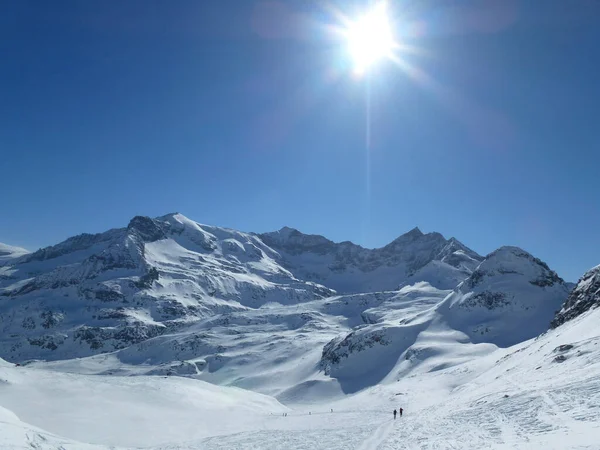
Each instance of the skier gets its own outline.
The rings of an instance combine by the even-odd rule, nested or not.
[[[396,419],[397,411],[398,410],[395,410],[393,411],[394,419]]]
[[[403,408],[399,408],[399,414],[401,418],[403,414]]]

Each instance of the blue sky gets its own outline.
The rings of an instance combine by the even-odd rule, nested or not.
[[[2,178],[0,241],[35,249],[82,232],[98,232],[125,225],[136,214],[155,216],[178,211],[199,222],[252,231],[269,231],[287,225],[339,241],[348,239],[370,248],[383,245],[415,226],[457,238],[483,255],[502,245],[519,245],[542,259],[566,279],[576,280],[584,270],[600,263],[600,176],[600,49],[600,3],[591,0],[493,1],[392,2],[397,37],[417,50],[398,55],[412,70],[403,70],[393,62],[382,62],[370,74],[370,149],[365,149],[367,82],[352,75],[344,45],[321,25],[335,23],[328,4],[352,15],[361,2],[179,1],[15,1],[0,4],[0,171]]]

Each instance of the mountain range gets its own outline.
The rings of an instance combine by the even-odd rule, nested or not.
[[[258,234],[199,224],[177,213],[154,218],[135,216],[127,226],[97,234],[82,234],[31,253],[16,247],[0,244],[0,358],[33,370],[26,380],[0,360],[0,392],[7,400],[6,421],[20,426],[10,411],[20,411],[33,422],[74,438],[94,436],[98,443],[157,443],[149,435],[146,441],[122,431],[123,441],[107,440],[91,431],[103,415],[99,410],[93,424],[62,428],[19,403],[25,396],[35,403],[34,392],[54,403],[64,401],[54,391],[61,390],[86,405],[87,399],[66,386],[105,386],[115,402],[126,395],[123,386],[136,386],[136,381],[109,381],[134,378],[153,389],[182,390],[202,402],[207,398],[238,399],[247,411],[286,414],[284,405],[318,405],[335,402],[374,401],[387,404],[391,391],[414,380],[434,389],[438,375],[451,378],[449,396],[458,388],[454,402],[469,401],[460,389],[477,376],[492,384],[503,379],[502,390],[519,382],[505,374],[512,370],[558,372],[554,365],[569,360],[593,379],[595,366],[580,356],[595,355],[593,325],[600,302],[600,265],[582,276],[576,285],[564,282],[547,264],[518,247],[504,246],[483,257],[457,240],[414,228],[380,249],[367,249],[350,242],[335,243],[319,235],[307,235],[289,227],[273,232]],[[163,386],[159,380],[171,376],[211,383],[198,385],[176,383]],[[133,392],[125,411],[148,401]],[[202,436],[208,436],[222,425],[213,420]],[[568,380],[561,374],[557,379],[563,391]],[[512,355],[527,350],[529,356],[522,360]],[[44,435],[35,445],[56,439]],[[219,443],[213,448],[239,448]],[[197,448],[211,448],[204,439]],[[519,406],[526,416],[532,412]],[[244,389],[239,395],[232,387]]]
[[[380,249],[367,249],[350,242],[335,243],[319,235],[307,235],[287,226],[276,232],[255,234],[199,224],[176,212],[157,218],[135,216],[126,227],[95,234],[81,234],[58,244],[30,253],[15,247],[1,246],[3,259],[0,263],[0,355],[15,362],[31,359],[65,359],[121,350],[137,344],[160,343],[163,336],[176,336],[203,323],[249,317],[278,308],[288,312],[304,305],[305,316],[296,320],[313,324],[322,320],[315,311],[328,315],[322,305],[332,305],[337,298],[349,303],[360,297],[365,308],[349,307],[344,315],[360,313],[360,319],[350,320],[350,338],[357,339],[353,326],[361,325],[360,335],[393,333],[385,318],[395,311],[393,298],[411,286],[434,292],[436,315],[442,315],[450,326],[465,333],[473,343],[488,342],[506,347],[544,332],[569,295],[569,286],[542,261],[516,247],[503,247],[483,258],[454,238],[447,239],[438,233],[423,233],[416,227]],[[186,353],[186,359],[205,356],[224,344],[215,344],[202,351]],[[323,353],[330,356],[334,348],[347,342],[336,343],[334,339]],[[411,321],[404,317],[401,326],[405,327]],[[559,317],[568,317],[574,313],[563,312]],[[581,310],[567,304],[568,311]],[[399,321],[400,315],[388,321]]]

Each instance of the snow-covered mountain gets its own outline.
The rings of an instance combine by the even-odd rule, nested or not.
[[[314,281],[327,286],[341,293],[374,292],[392,290],[414,282],[425,281],[441,289],[453,288],[476,268],[483,258],[454,238],[446,239],[439,233],[422,233],[417,227],[402,235],[384,247],[376,249],[367,249],[350,242],[335,243],[320,235],[306,235],[294,229],[285,227],[276,232],[260,234],[260,238],[268,245],[279,252],[283,259],[283,265],[297,277],[301,279]]]
[[[442,442],[455,448],[493,447],[564,448],[566,443],[592,449],[597,429],[598,375],[597,342],[598,267],[584,276],[569,297],[570,286],[540,260],[517,247],[502,247],[483,258],[454,239],[414,229],[382,248],[369,250],[348,242],[337,243],[288,228],[273,233],[255,234],[198,224],[177,213],[156,218],[134,217],[127,227],[92,235],[84,234],[30,254],[20,254],[0,264],[0,358],[21,364],[20,368],[0,360],[0,448],[100,449],[148,446],[154,450],[211,449],[399,448],[410,441],[423,448],[438,448]],[[400,405],[408,414],[397,429],[387,415]],[[563,325],[548,331],[550,320],[568,298],[557,318]]]
[[[0,267],[0,354],[11,360],[34,358],[52,359],[74,357],[115,350],[176,329],[211,315],[257,307],[270,302],[292,304],[333,295],[333,291],[317,284],[297,279],[278,263],[279,255],[254,235],[215,227],[201,226],[179,214],[172,214],[155,219],[135,217],[126,228],[115,229],[96,235],[82,234],[61,243],[18,258]]]
[[[440,364],[445,368],[497,347],[507,347],[537,336],[547,330],[556,311],[568,296],[569,289],[562,279],[544,263],[521,249],[514,247],[503,247],[488,255],[473,273],[452,291],[442,291],[423,283],[402,289],[380,307],[363,312],[366,324],[332,340],[324,347],[320,367],[328,374],[338,379],[347,391],[354,391],[376,383],[393,373],[400,377],[425,363],[427,370],[434,370]],[[452,361],[439,358],[449,345],[455,352]],[[460,357],[456,355],[455,348],[461,348]],[[400,302],[401,310],[394,306],[394,302]],[[402,359],[405,363],[397,365]]]
[[[11,246],[0,242],[0,265],[4,264],[14,259],[30,253],[29,251],[23,248],[19,247]]]
[[[447,240],[439,233],[424,234],[415,228],[381,249],[368,250],[348,242],[337,244],[320,236],[309,236],[288,228],[276,232],[259,235],[199,224],[180,214],[170,214],[154,219],[140,216],[133,218],[127,227],[96,234],[82,234],[50,247],[6,261],[0,269],[0,304],[1,354],[12,361],[32,358],[59,359],[83,356],[120,349],[160,335],[171,333],[211,315],[246,311],[273,302],[284,305],[297,304],[334,295],[336,287],[345,292],[363,292],[380,291],[424,280],[437,287],[453,287],[473,271],[481,257],[454,239]]]
[[[306,356],[297,334],[308,333],[319,342],[316,352],[310,347],[311,360],[329,375],[345,373],[337,354],[354,353],[395,341],[390,336],[402,336],[405,344],[390,346],[397,356],[413,344],[416,335],[440,315],[454,328],[467,334],[472,342],[492,342],[500,346],[518,342],[545,331],[552,315],[567,296],[565,284],[545,264],[518,248],[502,248],[484,259],[455,239],[446,240],[440,233],[423,233],[415,228],[381,249],[368,250],[349,242],[337,244],[321,236],[305,235],[290,228],[259,235],[199,224],[178,213],[153,219],[137,216],[125,227],[93,235],[81,234],[54,246],[16,258],[0,267],[0,355],[15,362],[30,359],[60,360],[120,350],[119,359],[126,364],[147,361],[166,366],[163,371],[186,374],[206,371],[204,376],[214,380],[214,373],[229,363],[229,372],[266,349],[273,335],[278,333],[289,354]],[[521,321],[535,319],[536,324],[517,334]],[[418,298],[418,315],[412,318],[410,298]],[[241,345],[240,336],[252,335],[251,345]],[[175,369],[168,365],[173,361],[191,361],[191,366],[176,364]],[[221,372],[216,381],[235,379]],[[336,297],[335,288],[348,294]],[[434,313],[422,311],[424,303]]]
[[[600,304],[600,265],[586,272],[572,291],[567,300],[552,322],[552,327],[557,327],[565,322],[581,315],[591,309],[597,308]]]
[[[500,346],[510,346],[536,336],[547,330],[555,313],[561,306],[569,294],[569,288],[561,278],[544,263],[518,247],[503,247],[489,254],[478,268],[466,280],[462,282],[446,300],[442,308],[449,323],[453,328],[465,332],[473,342],[491,342]]]

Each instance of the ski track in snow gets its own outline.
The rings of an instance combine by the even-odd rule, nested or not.
[[[359,450],[377,450],[380,446],[386,439],[392,430],[394,423],[399,419],[393,420],[389,420],[377,428],[373,434],[366,440],[363,443],[359,448]]]

